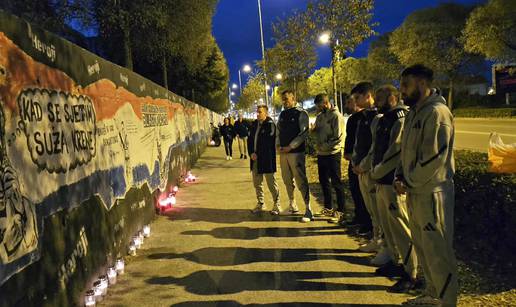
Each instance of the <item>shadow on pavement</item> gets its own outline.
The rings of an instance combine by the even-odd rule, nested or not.
[[[333,277],[355,277],[355,275],[366,277],[371,277],[361,272],[325,272],[315,271],[295,272],[291,271],[277,272],[252,272],[233,270],[208,270],[206,271],[198,271],[184,277],[176,278],[171,276],[155,277],[146,280],[147,283],[156,285],[172,285],[183,286],[185,290],[191,293],[201,295],[232,294],[239,293],[245,291],[263,291],[268,290],[293,291],[385,291],[389,288],[388,286],[369,284],[349,284],[325,281],[306,281],[312,279],[323,279]]]
[[[197,306],[202,307],[231,307],[235,306],[256,307],[389,307],[398,306],[400,305],[384,304],[336,304],[324,303],[306,302],[302,302],[262,304],[247,304],[245,305],[235,301],[198,301],[196,302],[187,302],[179,303],[171,305],[171,307],[193,307]]]
[[[185,231],[180,234],[185,235],[209,235],[215,238],[220,239],[243,240],[253,240],[265,237],[292,237],[315,236],[344,235],[345,233],[342,229],[335,227],[316,227],[300,228],[294,227],[290,228],[286,227],[270,227],[262,228],[240,227],[223,227],[215,228],[209,231],[201,230],[197,230]],[[324,231],[326,230],[333,230],[331,231]]]
[[[165,213],[162,214],[166,216],[171,220],[189,220],[192,222],[205,222],[225,224],[236,224],[244,222],[290,221],[297,221],[301,215],[288,215],[274,216],[267,212],[256,214],[251,213],[251,208],[247,209],[219,209],[215,208],[181,207],[177,207]]]
[[[369,257],[363,256],[359,256],[343,255],[349,253],[360,253],[359,251],[347,249],[308,249],[288,248],[284,249],[272,248],[268,249],[264,248],[223,247],[222,247],[210,247],[199,249],[190,253],[165,253],[167,252],[148,254],[148,259],[183,259],[200,264],[216,266],[228,266],[245,264],[263,262],[284,262],[289,263],[322,260],[336,260],[361,265],[370,265]],[[374,277],[374,273],[354,273],[359,277]]]

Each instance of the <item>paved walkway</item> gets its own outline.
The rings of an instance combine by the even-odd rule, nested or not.
[[[136,256],[127,258],[126,272],[115,286],[109,289],[108,296],[99,306],[338,306],[391,306],[400,304],[407,296],[390,294],[385,291],[393,282],[388,279],[374,276],[374,267],[368,265],[371,255],[357,252],[358,242],[345,234],[343,229],[320,219],[308,224],[301,224],[296,216],[273,217],[267,213],[254,215],[249,211],[256,203],[248,166],[248,160],[224,160],[223,148],[208,148],[192,172],[199,177],[198,182],[181,189],[177,197],[177,205],[174,210],[159,218],[151,224],[152,233]],[[286,194],[283,185],[280,181],[282,205],[287,205]],[[270,204],[269,191],[266,201]],[[298,194],[298,204],[302,197]],[[314,209],[318,209],[319,204],[315,204]]]

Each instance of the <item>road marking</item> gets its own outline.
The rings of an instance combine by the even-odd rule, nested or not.
[[[469,134],[473,134],[486,135],[488,136],[492,134],[488,132],[479,132],[469,131],[459,130],[455,130],[456,133]],[[512,134],[496,133],[500,136],[512,137],[516,137],[516,134]]]

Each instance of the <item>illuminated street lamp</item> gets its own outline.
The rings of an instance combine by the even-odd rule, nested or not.
[[[242,70],[246,73],[252,72],[251,71],[252,69],[250,65],[246,64],[242,67]],[[242,88],[241,75],[241,71],[239,68],[238,73],[239,77],[239,81],[240,89],[239,87],[240,93],[240,97],[242,94]]]
[[[336,64],[338,60],[337,47],[339,44],[338,38],[337,40],[332,40],[331,33],[329,32],[323,32],[319,37],[319,42],[322,44],[329,44],[332,52],[332,59],[331,63],[332,71],[332,84],[334,103],[336,106],[337,102],[336,78],[335,68]],[[342,100],[341,102],[340,110],[342,113]]]
[[[282,80],[283,77],[281,73],[277,73],[275,76],[275,79],[278,81]]]
[[[234,83],[232,85],[232,89],[237,89],[238,87],[238,85]]]

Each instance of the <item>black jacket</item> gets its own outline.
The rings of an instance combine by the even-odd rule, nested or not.
[[[235,121],[234,127],[236,134],[237,135],[241,138],[248,137],[249,133],[249,130],[245,121],[240,122],[238,119],[237,121]]]
[[[235,136],[235,130],[233,125],[229,124],[230,125],[222,125],[220,128],[220,132],[224,139],[226,140],[230,140],[234,138]]]
[[[344,154],[351,154],[353,153],[353,149],[355,142],[355,136],[359,117],[354,114],[348,118],[346,125],[346,135],[344,149]]]
[[[276,172],[276,150],[275,146],[276,134],[276,126],[271,118],[267,117],[265,121],[260,125],[260,129],[258,132],[255,149],[255,138],[258,127],[258,119],[253,122],[250,130],[250,134],[247,140],[248,144],[248,152],[251,157],[252,152],[257,154],[257,161],[250,160],[250,168],[253,169],[253,163],[257,162],[258,170],[258,174],[271,173]]]

